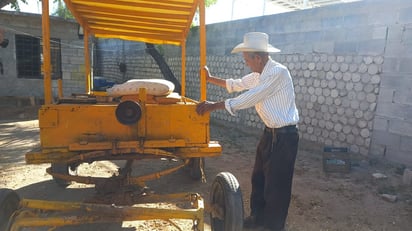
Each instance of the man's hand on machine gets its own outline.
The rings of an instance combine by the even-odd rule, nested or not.
[[[215,110],[224,109],[225,107],[225,106],[224,102],[218,102],[204,101],[200,103],[199,103],[196,108],[196,112],[200,115],[202,115],[208,112],[211,112]]]

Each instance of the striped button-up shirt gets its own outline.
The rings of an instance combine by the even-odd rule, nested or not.
[[[226,79],[226,87],[229,93],[247,90],[235,98],[225,100],[225,108],[230,114],[235,115],[236,111],[254,106],[258,114],[266,126],[270,128],[278,128],[289,125],[294,125],[298,123],[299,119],[298,111],[295,102],[295,97],[292,79],[287,68],[269,58],[261,74],[254,72],[247,75],[239,79]]]

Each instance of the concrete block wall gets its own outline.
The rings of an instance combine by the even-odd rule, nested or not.
[[[393,22],[387,25],[387,38],[384,55],[385,59],[382,69],[380,91],[377,108],[375,115],[370,154],[381,156],[400,163],[408,164],[412,163],[412,151],[411,153],[412,134],[412,65],[412,2],[408,1],[397,1],[394,3],[399,4],[395,13],[385,15]],[[387,14],[389,9],[386,9]]]
[[[353,152],[382,158],[412,166],[412,155],[410,151],[412,137],[411,104],[412,60],[412,1],[398,0],[364,0],[364,1],[273,15],[207,25],[207,39],[208,65],[213,73],[225,78],[238,77],[248,72],[240,55],[230,55],[231,48],[242,41],[243,34],[250,31],[262,31],[269,34],[271,44],[281,49],[281,53],[271,56],[276,60],[288,66],[293,77],[298,106],[301,114],[300,129],[302,138],[318,142],[325,145],[349,146]],[[151,57],[144,52],[145,44],[112,40],[99,40],[96,45],[94,73],[121,82],[133,78],[162,78],[160,71]],[[63,82],[65,95],[74,92],[84,92],[83,73],[84,69],[82,41],[77,39],[77,24],[72,22],[52,20],[55,30],[51,35],[62,39]],[[5,66],[0,92],[2,96],[43,95],[42,80],[18,80],[15,72],[14,39],[11,39],[8,48],[0,50],[0,58]],[[192,28],[187,41],[187,96],[199,99],[199,47],[198,28]],[[0,26],[6,29],[6,38],[14,37],[17,31],[41,36],[39,15],[18,15],[1,12],[0,17]],[[242,127],[261,129],[263,125],[253,109],[246,109],[234,117],[224,111],[214,112],[211,118],[231,122]],[[172,46],[160,46],[176,77],[180,78],[180,49]],[[228,95],[224,90],[208,85],[208,96],[210,100],[222,100],[236,95]],[[126,64],[127,70],[123,74],[119,68],[120,63]]]
[[[383,56],[360,56],[354,55],[338,56],[329,54],[308,54],[304,55],[292,54],[287,55],[281,54],[276,54],[271,57],[289,67],[293,79],[296,96],[296,100],[301,119],[299,125],[302,138],[308,140],[331,146],[350,147],[352,152],[368,155],[373,131],[373,122],[379,91],[380,78],[379,74],[382,70]],[[208,66],[213,74],[225,78],[241,76],[248,72],[240,56],[208,56]],[[239,112],[237,116],[231,116],[225,111],[217,111],[212,113],[212,117],[227,122],[236,123],[254,129],[260,129],[264,126],[253,107]],[[199,78],[196,74],[199,67],[197,58],[191,57],[196,63],[191,61],[188,72],[194,74],[189,74],[187,83],[188,95],[195,98],[199,98]],[[212,85],[208,85],[208,99],[214,101],[221,101],[230,97],[235,97],[239,94],[227,94],[226,90]],[[179,58],[171,58],[168,64],[177,69],[180,62]]]
[[[293,77],[297,101],[301,117],[299,125],[302,138],[320,143],[324,145],[347,146],[354,152],[370,156],[386,158],[387,160],[412,166],[412,152],[410,152],[412,137],[411,104],[412,64],[412,1],[396,0],[364,0],[364,1],[267,16],[207,25],[207,63],[213,74],[226,78],[239,77],[249,71],[244,65],[241,56],[229,54],[233,47],[242,41],[244,33],[251,31],[263,31],[270,35],[270,43],[282,50],[279,54],[271,55],[274,59],[288,66]],[[187,95],[195,99],[199,99],[199,45],[198,29],[193,27],[187,41]],[[263,125],[253,108],[239,112],[235,118],[224,111],[212,112],[212,118],[250,128],[262,129]],[[180,49],[168,46],[163,46],[168,63],[177,76],[180,77]],[[208,99],[217,101],[236,96],[236,94],[230,95],[220,88],[208,85]]]
[[[5,30],[5,38],[9,39],[9,44],[7,48],[0,48],[0,60],[3,64],[3,74],[0,74],[0,96],[17,96],[43,98],[44,94],[43,87],[43,79],[23,79],[17,77],[17,66],[15,50],[16,49],[15,38],[16,34],[28,35],[40,38],[42,37],[41,20],[41,15],[34,14],[0,11],[0,27]],[[83,40],[79,39],[77,33],[78,27],[76,22],[64,20],[59,18],[51,17],[50,21],[51,27],[51,37],[60,39],[61,45],[61,55],[64,91],[64,95],[69,95],[72,93],[85,93],[84,55]],[[57,81],[52,81],[53,87],[53,95],[57,97]]]
[[[411,120],[411,66],[411,44],[412,1],[369,0],[365,1],[244,20],[208,26],[208,54],[220,54],[227,57],[233,46],[242,41],[243,34],[249,31],[264,31],[270,35],[271,43],[283,51],[273,58],[288,66],[294,79],[296,96],[301,118],[300,125],[302,138],[319,142],[326,145],[349,146],[352,151],[367,155],[386,158],[391,161],[412,166],[412,155],[410,143],[412,137]],[[247,111],[247,115],[240,118],[253,118],[244,125],[254,125],[255,113]],[[234,75],[230,72],[221,74],[228,77]],[[225,42],[221,41],[224,33]]]

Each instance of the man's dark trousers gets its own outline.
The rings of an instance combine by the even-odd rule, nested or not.
[[[261,224],[263,223],[265,228],[275,231],[284,229],[291,197],[292,183],[295,161],[297,153],[299,138],[298,132],[296,126],[290,126],[279,129],[266,128],[260,140],[257,150],[254,168],[252,175],[252,189],[250,202],[251,210],[251,214],[257,218],[257,222]]]

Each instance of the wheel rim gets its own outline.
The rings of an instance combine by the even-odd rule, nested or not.
[[[210,216],[211,221],[212,231],[238,231],[243,229],[243,202],[242,195],[239,184],[236,178],[231,173],[227,172],[220,172],[216,177],[212,185],[211,190],[210,200],[212,210]]]

